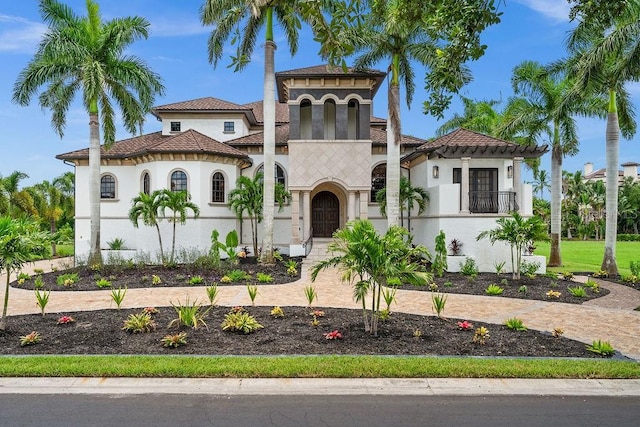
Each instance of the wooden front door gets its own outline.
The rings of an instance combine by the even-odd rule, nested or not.
[[[312,219],[313,235],[316,237],[331,237],[334,232],[339,228],[339,202],[337,196],[328,191],[322,191],[315,196],[312,201]]]

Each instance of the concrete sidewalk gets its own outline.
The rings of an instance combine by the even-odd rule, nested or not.
[[[572,379],[553,380],[541,379],[451,379],[443,378],[419,379],[327,379],[305,378],[281,379],[239,379],[129,378],[0,378],[0,394],[125,395],[150,394],[227,395],[364,395],[479,396],[521,395],[538,396],[588,396],[633,397],[640,396],[640,380],[606,380]]]
[[[602,286],[610,290],[610,294],[581,305],[496,297],[449,294],[444,314],[448,317],[500,324],[509,318],[520,317],[528,328],[543,331],[550,331],[557,327],[564,329],[566,337],[588,343],[597,339],[609,341],[614,347],[628,357],[640,360],[640,312],[630,308],[640,306],[640,292],[621,285],[602,282]],[[173,301],[189,299],[207,300],[204,287],[128,289],[123,307],[134,308],[149,306],[168,306]],[[92,310],[115,307],[108,290],[78,292],[66,291],[52,291],[46,311],[54,313]],[[303,288],[311,284],[307,263],[303,263],[301,279],[291,284],[261,286],[255,305],[272,306],[303,306],[307,304]],[[318,293],[318,306],[348,308],[359,308],[352,298],[352,290],[348,285],[341,283],[339,273],[335,270],[322,271],[313,285]],[[432,293],[398,290],[393,311],[432,316]],[[39,313],[33,291],[12,288],[10,292],[9,315]],[[245,286],[220,286],[218,304],[224,306],[251,305]],[[52,269],[52,261],[41,261],[24,269],[31,272],[34,268]],[[53,261],[54,267],[69,264],[69,259]],[[5,276],[0,275],[0,283],[4,283]]]

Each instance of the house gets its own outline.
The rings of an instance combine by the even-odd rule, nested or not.
[[[632,178],[636,181],[640,181],[640,174],[638,174],[638,167],[640,164],[635,162],[626,162],[620,165],[624,168],[618,171],[618,185],[622,185],[625,179]],[[594,165],[590,162],[584,163],[583,176],[583,182],[592,181],[606,181],[606,168],[602,168],[594,171]]]
[[[334,231],[356,218],[369,218],[381,231],[387,227],[375,198],[375,193],[386,185],[386,120],[372,116],[372,101],[387,74],[377,71],[348,71],[323,65],[276,73],[278,100],[276,104],[276,181],[282,183],[291,194],[291,203],[274,218],[274,245],[294,256],[305,254],[310,238],[329,238]],[[216,228],[222,236],[235,228],[245,245],[252,241],[249,220],[238,221],[228,205],[228,196],[239,176],[253,176],[263,168],[263,105],[260,101],[242,105],[210,97],[154,107],[153,113],[161,123],[160,131],[116,142],[109,151],[102,150],[101,181],[102,242],[122,237],[128,247],[153,254],[159,251],[155,230],[151,227],[134,228],[128,217],[132,199],[142,191],[149,192],[157,189],[188,190],[201,211],[199,218],[179,227],[177,246],[206,250],[210,245],[210,232]],[[412,212],[408,215],[408,225],[415,241],[433,249],[435,236],[442,228],[449,239],[456,238],[464,243],[464,254],[476,258],[481,269],[493,271],[495,261],[509,259],[508,250],[497,245],[494,251],[487,251],[488,241],[477,243],[475,238],[480,231],[495,227],[495,219],[513,210],[532,215],[531,187],[521,182],[522,159],[542,155],[547,147],[526,147],[466,130],[460,129],[433,141],[403,135],[401,143],[402,172],[413,183],[430,191],[429,211],[419,216]],[[89,205],[81,202],[88,199],[88,148],[59,155],[58,159],[74,164],[76,177],[76,255],[87,256],[89,251]],[[169,226],[163,228],[169,237]]]

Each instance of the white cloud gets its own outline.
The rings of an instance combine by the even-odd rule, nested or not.
[[[569,15],[570,7],[566,0],[516,0],[516,1],[533,10],[540,13],[549,18],[557,22],[569,22]]]
[[[42,35],[47,29],[46,25],[38,22],[30,21],[24,18],[10,15],[0,14],[0,52],[32,53],[35,49]]]

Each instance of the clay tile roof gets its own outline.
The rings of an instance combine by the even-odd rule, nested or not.
[[[191,111],[198,110],[202,110],[206,111],[211,110],[246,110],[247,107],[212,97],[206,97],[202,98],[163,105],[152,108],[155,111],[181,111],[186,110]]]
[[[503,140],[477,132],[468,130],[463,128],[460,128],[452,132],[441,137],[432,140],[418,147],[417,152],[435,153],[443,157],[479,157],[508,158],[517,155],[529,158],[532,157],[539,157],[547,151],[548,146],[526,146]]]
[[[626,162],[620,165],[624,167],[633,166],[640,166],[640,163],[634,162]]]
[[[381,123],[386,124],[387,120],[386,119],[373,116],[369,118],[371,123],[377,123],[375,124]]]
[[[114,143],[108,151],[101,147],[101,158],[106,159],[113,159],[135,157],[151,153],[203,153],[220,155],[229,157],[248,158],[246,154],[228,145],[215,140],[192,129],[179,134],[163,136],[161,132],[157,132],[134,137]],[[88,148],[57,155],[56,158],[63,160],[86,159],[90,153]]]
[[[596,170],[591,173],[584,176],[585,181],[586,180],[597,179],[605,179],[606,177],[606,168],[602,168],[597,170]],[[620,170],[618,170],[618,174],[619,178],[624,176],[624,171]]]
[[[278,76],[310,76],[333,75],[363,75],[374,74],[384,76],[387,74],[377,70],[359,70],[357,71],[352,68],[348,68],[345,72],[341,66],[332,66],[328,64],[319,65],[283,71],[275,73]]]
[[[258,132],[252,134],[234,139],[226,142],[232,146],[259,146],[263,145],[264,133],[262,132]],[[287,123],[276,127],[275,132],[276,145],[286,145],[288,141],[289,137],[289,124]]]
[[[387,135],[386,131],[378,128],[371,127],[370,132],[370,136],[372,141],[374,145],[386,145],[386,141]],[[420,146],[424,144],[426,140],[415,137],[407,135],[402,135],[401,145],[414,146]]]
[[[287,103],[280,103],[276,101],[275,105],[276,111],[275,115],[276,123],[289,123],[289,109]],[[245,104],[244,107],[252,110],[255,116],[256,120],[259,124],[264,124],[264,106],[263,101],[257,101],[251,103]]]

